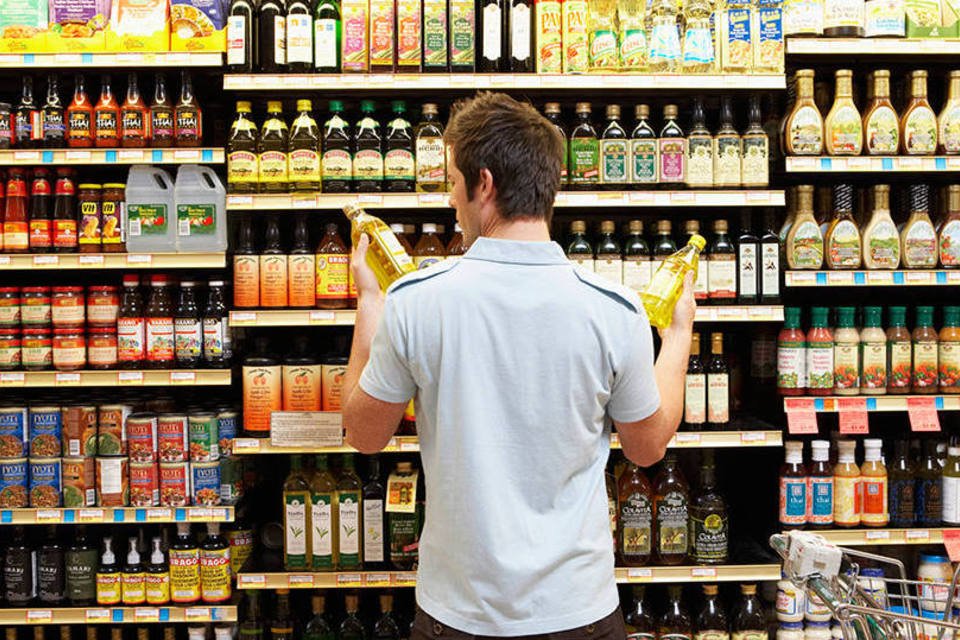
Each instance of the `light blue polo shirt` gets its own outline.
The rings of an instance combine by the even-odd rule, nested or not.
[[[443,624],[474,635],[522,636],[583,627],[612,613],[619,606],[604,473],[609,453],[610,418],[629,423],[653,415],[660,403],[654,376],[651,328],[634,292],[573,267],[558,244],[479,238],[462,258],[404,277],[388,290],[384,311],[360,385],[370,396],[395,404],[416,396],[416,414],[426,486],[426,518],[420,544],[416,597],[420,607]]]

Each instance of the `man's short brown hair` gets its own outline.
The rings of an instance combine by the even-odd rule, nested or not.
[[[444,141],[452,148],[455,164],[464,177],[468,198],[472,200],[482,169],[486,168],[491,172],[497,192],[496,200],[500,215],[506,219],[541,218],[550,223],[555,198],[560,185],[561,168],[565,160],[565,144],[557,129],[529,103],[518,101],[503,93],[484,92],[454,105]]]

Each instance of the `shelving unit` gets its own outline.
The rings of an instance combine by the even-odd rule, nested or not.
[[[227,369],[199,369],[197,370],[134,370],[112,371],[88,370],[72,372],[38,371],[0,373],[0,388],[9,387],[93,387],[116,386],[222,386],[231,384],[231,371]]]
[[[112,253],[110,254],[18,254],[0,255],[0,270],[24,270],[43,269],[47,270],[90,269],[222,269],[226,266],[226,253],[155,253],[151,254],[129,253]]]
[[[786,172],[791,173],[875,173],[896,172],[911,173],[960,171],[960,156],[899,156],[813,157],[791,156],[786,158]]]
[[[223,63],[223,54],[214,52],[173,52],[151,53],[42,53],[0,54],[0,68],[13,69],[47,69],[77,67],[100,68],[140,68],[221,67]]]
[[[28,608],[0,609],[0,625],[43,625],[66,624],[111,624],[183,622],[190,623],[223,622],[236,622],[238,618],[238,609],[236,605],[216,606],[197,605],[189,607],[166,606],[160,607],[115,607],[111,608],[91,607],[63,608],[44,608],[34,607]]]
[[[899,529],[885,529],[819,530],[814,532],[832,543],[843,546],[907,545],[942,544],[944,537],[944,531],[951,530],[938,528],[928,529],[921,528]]]
[[[869,412],[883,412],[908,411],[908,401],[921,399],[925,402],[932,400],[936,410],[946,410],[953,411],[960,410],[960,396],[926,395],[882,395],[880,396],[835,396],[799,398],[784,398],[784,410],[788,412],[795,410],[812,410],[818,413],[831,413],[839,411],[839,401],[862,400],[862,408]]]
[[[825,286],[842,287],[857,286],[955,286],[960,285],[960,270],[939,270],[855,271],[785,271],[785,287],[808,287]]]
[[[0,150],[0,166],[35,165],[128,165],[148,163],[157,164],[181,164],[188,163],[221,164],[225,163],[225,149],[221,148],[177,148],[155,149],[62,149],[40,150]]]
[[[192,523],[233,522],[235,516],[234,507],[125,507],[121,508],[90,507],[80,508],[36,509],[32,508],[0,510],[0,525],[37,524],[64,524],[137,523],[172,523],[187,522]]]

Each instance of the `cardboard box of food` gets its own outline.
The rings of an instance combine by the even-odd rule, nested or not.
[[[106,46],[109,51],[126,52],[162,52],[169,51],[170,43],[169,6],[167,0],[113,0],[109,23],[106,32]]]
[[[948,25],[944,21],[943,3],[939,0],[907,0],[905,4],[906,22],[906,37],[923,38],[935,38],[956,37],[958,32],[956,18]]]
[[[47,51],[48,7],[48,0],[4,0],[0,14],[0,51],[12,53],[38,53]]]
[[[171,0],[171,16],[170,51],[205,51],[222,52],[226,50],[226,23],[227,3],[217,0]]]

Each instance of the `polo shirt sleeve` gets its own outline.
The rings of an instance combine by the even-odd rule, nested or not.
[[[416,386],[407,357],[407,346],[395,303],[387,296],[379,325],[371,346],[370,356],[359,381],[360,387],[368,394],[382,401],[392,403],[408,402],[416,393]]]
[[[660,397],[654,373],[653,343],[651,329],[645,314],[637,313],[632,335],[615,364],[614,379],[607,408],[608,413],[612,419],[620,423],[634,422],[650,417],[660,406]]]

